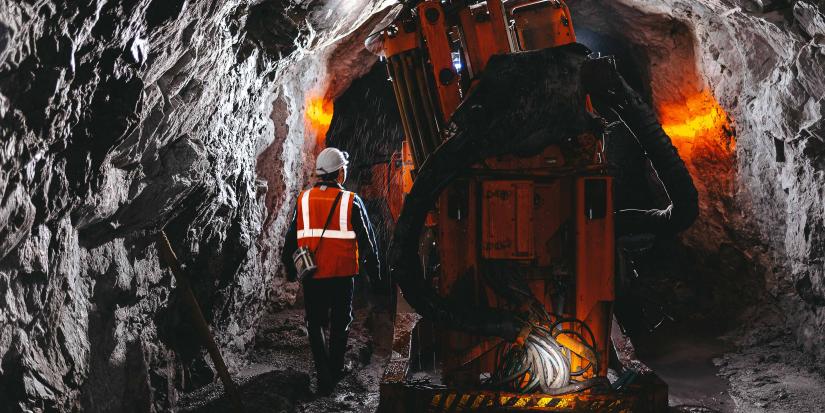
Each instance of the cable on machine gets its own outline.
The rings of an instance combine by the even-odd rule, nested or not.
[[[604,378],[578,379],[586,373],[599,371],[599,363],[595,337],[586,323],[574,318],[565,318],[549,313],[536,301],[539,305],[530,305],[531,319],[540,321],[531,321],[529,331],[522,343],[501,343],[497,350],[498,363],[486,385],[493,388],[503,388],[522,393],[527,393],[540,390],[544,393],[556,395],[582,391],[599,386],[609,385]],[[579,342],[586,351],[594,357],[578,370],[573,371],[570,361],[574,352],[556,339],[562,335],[568,336]]]

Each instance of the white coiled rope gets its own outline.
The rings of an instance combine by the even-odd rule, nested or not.
[[[546,335],[540,335],[530,334],[525,344],[527,357],[528,370],[533,378],[538,380],[538,386],[545,392],[549,392],[567,385],[570,381],[571,377],[571,367],[569,357],[566,350],[553,338]]]
[[[574,372],[571,366],[572,350],[562,345],[556,338],[560,333],[576,337],[587,350],[595,356],[595,339],[587,326],[579,320],[559,318],[548,314],[545,318],[553,322],[534,323],[522,344],[509,343],[500,345],[497,357],[498,363],[487,383],[494,388],[504,388],[521,393],[530,393],[538,390],[544,393],[556,395],[582,391],[597,386],[604,386],[606,380],[602,377],[593,377],[583,380],[573,378],[582,376],[586,371],[599,372],[598,359],[589,358],[590,362],[579,370]],[[578,328],[561,329],[561,323],[575,324]],[[580,327],[586,334],[576,332]]]

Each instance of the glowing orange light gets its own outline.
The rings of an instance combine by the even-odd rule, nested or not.
[[[305,114],[306,119],[310,128],[311,132],[315,134],[316,142],[322,146],[333,117],[333,103],[321,97],[315,97],[307,100]]]
[[[732,138],[730,120],[727,114],[712,95],[705,91],[696,94],[683,101],[672,102],[659,105],[658,110],[663,129],[670,137],[682,156],[690,157],[694,147],[700,145],[714,147],[716,151],[731,152],[735,143]]]

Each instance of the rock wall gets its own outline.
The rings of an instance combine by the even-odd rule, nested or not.
[[[781,306],[797,333],[798,341],[821,361],[825,360],[825,272],[823,268],[823,158],[822,143],[825,139],[825,81],[825,21],[822,4],[810,1],[766,2],[702,0],[698,1],[666,0],[657,1],[623,0],[608,2],[569,0],[576,25],[623,40],[631,50],[651,85],[648,92],[654,105],[660,108],[673,102],[687,102],[694,93],[710,93],[731,118],[732,142],[721,142],[719,136],[693,141],[686,157],[700,193],[701,220],[681,238],[685,245],[698,251],[699,262],[720,268],[718,283],[729,283],[730,291],[742,291],[737,296],[759,295],[763,288],[769,301]],[[724,270],[731,255],[738,264]]]
[[[153,239],[159,229],[164,228],[193,282],[194,290],[230,365],[235,367],[253,336],[257,318],[270,308],[294,301],[295,287],[278,279],[280,244],[292,207],[290,200],[304,184],[317,140],[305,121],[305,106],[310,95],[332,100],[375,60],[362,49],[363,39],[391,1],[283,1],[127,0],[64,5],[60,2],[1,0],[0,7],[0,134],[3,138],[0,171],[0,410],[167,411],[175,405],[177,391],[209,383],[215,378],[179,301],[171,274],[160,267]]]
[[[152,236],[164,226],[193,281],[195,292],[227,351],[242,351],[265,299],[265,280],[257,256],[256,241],[262,225],[265,187],[256,181],[255,160],[258,145],[275,134],[269,116],[275,66],[245,40],[246,1],[131,0],[75,3],[3,0],[0,8],[0,185],[0,411],[167,411],[175,402],[176,388],[188,388],[213,379],[178,301],[171,274],[160,268]],[[294,48],[291,37],[285,48]]]

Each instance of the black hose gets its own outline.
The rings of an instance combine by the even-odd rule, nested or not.
[[[653,110],[644,102],[640,96],[624,83],[629,98],[626,105],[616,109],[618,113],[635,133],[640,145],[646,152],[671,201],[671,205],[664,209],[638,210],[631,209],[618,211],[616,217],[616,226],[618,234],[641,233],[652,233],[660,235],[676,234],[689,228],[699,215],[698,200],[698,193],[689,172],[670,139],[662,128]]]
[[[592,378],[578,382],[574,382],[568,385],[562,387],[551,389],[548,391],[544,391],[545,394],[552,395],[562,395],[572,393],[582,392],[582,391],[597,387],[601,387],[604,389],[610,389],[610,383],[606,377],[594,377]]]
[[[617,236],[632,234],[649,233],[659,235],[672,235],[683,231],[692,225],[699,213],[698,194],[690,174],[668,135],[664,132],[653,110],[636,91],[631,88],[617,72],[612,57],[589,60],[582,69],[582,77],[585,88],[590,94],[597,109],[606,118],[624,123],[635,137],[651,162],[672,203],[664,209],[651,209],[647,210],[629,209],[617,211],[615,225]]]

